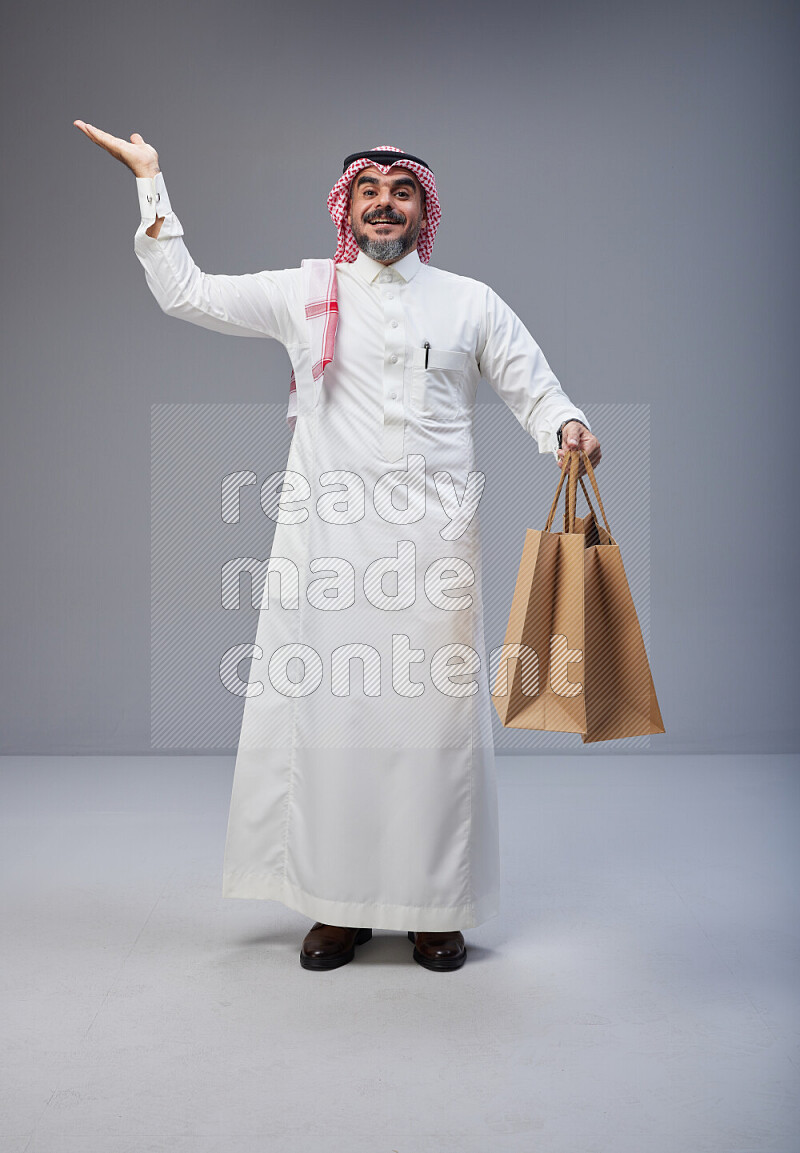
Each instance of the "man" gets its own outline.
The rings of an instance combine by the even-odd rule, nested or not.
[[[294,368],[287,419],[294,432],[285,471],[271,476],[268,505],[276,523],[238,746],[225,853],[223,896],[275,899],[316,919],[301,946],[300,962],[308,970],[327,970],[348,963],[375,927],[408,931],[416,962],[434,971],[453,971],[467,958],[462,929],[478,925],[499,911],[499,861],[495,768],[483,627],[477,506],[486,478],[474,469],[472,414],[479,378],[485,378],[544,451],[552,451],[559,466],[565,449],[582,448],[595,466],[601,450],[582,412],[570,403],[532,337],[507,305],[485,285],[428,266],[441,211],[434,176],[425,161],[387,145],[348,156],[327,203],[339,235],[335,261],[304,261],[302,268],[233,276],[202,274],[189,254],[152,147],[134,133],[130,143],[77,120],[75,126],[135,172],[142,213],[134,247],[159,306],[167,313],[221,332],[278,339],[286,346]]]

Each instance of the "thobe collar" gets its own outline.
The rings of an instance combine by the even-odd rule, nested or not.
[[[386,266],[368,256],[365,252],[359,250],[356,260],[352,263],[353,270],[368,283],[373,283],[381,273],[390,271],[398,275],[406,282],[410,281],[420,269],[422,264],[416,248],[400,259]]]

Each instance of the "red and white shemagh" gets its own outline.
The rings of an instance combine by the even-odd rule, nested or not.
[[[434,175],[428,168],[407,159],[391,160],[385,165],[364,157],[353,161],[338,180],[329,194],[327,203],[329,212],[338,231],[338,243],[334,259],[337,262],[351,262],[355,260],[359,251],[357,242],[350,226],[350,186],[356,174],[365,167],[377,167],[385,176],[395,164],[409,169],[418,179],[426,193],[426,227],[419,234],[417,250],[422,263],[429,263],[435,237],[441,218],[441,212]],[[378,146],[370,151],[402,152],[402,150],[393,146]]]
[[[375,167],[385,174],[395,165],[407,168],[417,177],[426,194],[425,214],[427,222],[417,241],[417,252],[422,262],[429,262],[437,229],[441,219],[441,211],[434,176],[430,169],[408,159],[391,160],[385,165],[363,156],[351,163],[333,187],[328,197],[327,206],[338,232],[337,248],[333,260],[303,260],[302,265],[306,275],[305,283],[306,295],[305,314],[309,323],[312,360],[312,376],[316,383],[333,357],[338,316],[337,290],[335,263],[355,261],[360,249],[350,226],[350,186],[356,174],[364,168]],[[291,378],[287,423],[293,431],[296,422],[297,408],[296,379],[293,371]],[[370,151],[403,152],[394,146],[378,146]]]
[[[334,260],[310,259],[302,261],[306,304],[305,313],[308,324],[312,359],[312,375],[314,382],[318,381],[333,357],[338,316],[337,286]],[[290,429],[294,430],[297,413],[297,394],[294,370],[291,376],[288,407],[286,419]]]

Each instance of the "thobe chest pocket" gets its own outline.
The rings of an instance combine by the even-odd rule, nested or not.
[[[468,364],[468,354],[464,351],[414,348],[412,358],[411,408],[416,415],[432,420],[445,421],[456,419],[462,414],[464,379]]]

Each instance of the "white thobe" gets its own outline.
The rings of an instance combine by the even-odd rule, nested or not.
[[[276,526],[257,628],[234,774],[223,869],[223,896],[273,899],[326,924],[438,932],[476,926],[499,912],[499,842],[490,692],[483,629],[478,505],[484,477],[475,468],[472,420],[478,381],[484,377],[543,451],[557,453],[557,429],[567,419],[588,420],[567,398],[538,345],[512,310],[485,284],[422,264],[415,250],[387,268],[363,254],[337,266],[339,319],[334,358],[320,382],[313,379],[301,268],[236,275],[206,275],[193,263],[161,175],[136,181],[143,215],[134,246],[155,298],[166,313],[223,333],[274,338],[286,346],[296,376],[298,411],[288,456],[270,505]],[[165,218],[157,239],[145,235],[156,208]]]

